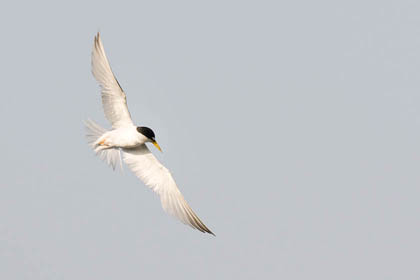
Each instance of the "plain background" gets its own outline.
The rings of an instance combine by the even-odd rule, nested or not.
[[[311,1],[91,1],[50,1],[2,2],[0,12],[1,135],[0,224],[0,279],[8,279],[420,279],[420,188],[420,1]],[[94,36],[99,29],[112,67],[126,93],[131,114],[138,124],[152,127],[164,152],[152,151],[172,172],[181,190],[192,207],[217,237],[203,234],[180,223],[163,212],[157,197],[128,170],[114,172],[96,157],[86,143],[82,121],[91,118],[108,127],[101,108],[99,88],[90,71],[90,55]]]

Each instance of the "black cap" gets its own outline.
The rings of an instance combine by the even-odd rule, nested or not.
[[[152,140],[155,140],[155,135],[152,129],[151,129],[147,127],[137,127],[137,131],[146,137]]]

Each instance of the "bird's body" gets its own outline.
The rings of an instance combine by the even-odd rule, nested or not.
[[[97,154],[101,158],[114,168],[118,165],[122,166],[121,155],[122,152],[124,161],[135,174],[139,178],[149,187],[160,196],[162,206],[166,212],[174,216],[184,223],[203,232],[213,234],[204,224],[193,211],[185,200],[178,188],[169,170],[160,163],[149,150],[145,143],[151,143],[161,150],[155,139],[155,134],[150,128],[143,126],[135,126],[127,107],[126,96],[120,85],[113,74],[105,54],[103,46],[98,33],[94,41],[94,47],[92,53],[92,73],[101,86],[102,101],[106,118],[112,123],[112,130],[106,130],[91,120],[86,121],[87,135],[89,143]]]
[[[120,128],[114,129],[106,132],[99,138],[97,140],[94,144],[101,144],[100,147],[115,148],[134,148],[146,143],[149,140],[145,136],[137,131],[136,126],[126,126]]]

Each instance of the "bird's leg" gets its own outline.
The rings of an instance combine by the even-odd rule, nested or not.
[[[105,144],[105,143],[107,139],[104,139],[100,141],[100,143],[99,141],[97,145],[100,146],[110,147],[108,146],[110,145]]]

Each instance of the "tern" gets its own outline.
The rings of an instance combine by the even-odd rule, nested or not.
[[[113,170],[118,165],[122,166],[121,153],[125,163],[143,183],[159,195],[163,209],[168,213],[178,219],[185,224],[202,232],[214,235],[205,225],[193,211],[184,198],[177,186],[169,170],[160,163],[147,147],[145,143],[151,143],[160,151],[162,150],[156,141],[156,136],[152,129],[145,126],[136,126],[133,122],[127,106],[126,95],[112,71],[105,53],[103,45],[99,33],[94,37],[94,44],[92,54],[92,71],[93,75],[99,84],[101,89],[102,102],[105,116],[112,126],[112,130],[106,130],[91,120],[85,121],[88,142],[98,156],[112,166]]]

